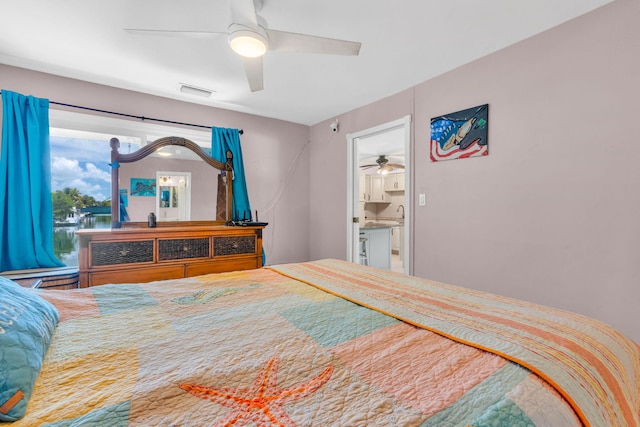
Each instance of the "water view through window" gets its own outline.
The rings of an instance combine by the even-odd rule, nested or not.
[[[54,226],[54,252],[57,258],[68,266],[78,266],[78,256],[79,244],[77,235],[75,233],[78,229],[85,228],[111,228],[111,215],[91,215],[82,219],[77,225],[69,226]]]
[[[79,245],[76,230],[84,228],[110,228],[111,224],[110,206],[111,200],[110,136],[96,133],[80,132],[52,128],[50,139],[51,165],[51,187],[54,218],[54,252],[57,258],[68,266],[77,266]],[[131,152],[140,148],[140,143],[133,138],[119,137],[122,142],[121,152]]]

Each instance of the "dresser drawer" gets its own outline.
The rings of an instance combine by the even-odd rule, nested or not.
[[[256,253],[256,236],[251,235],[249,236],[234,236],[214,237],[214,257],[221,256],[248,254],[252,254]]]
[[[191,239],[158,239],[159,251],[158,260],[161,261],[200,258],[208,258],[210,255],[210,238],[193,238]]]
[[[106,271],[96,271],[91,274],[88,282],[88,286],[94,286],[113,283],[139,283],[162,280],[177,279],[184,277],[184,266],[163,265],[165,266],[150,266],[142,268],[125,268]]]
[[[154,240],[139,240],[135,241],[103,242],[91,242],[90,246],[91,260],[91,266],[102,266],[126,264],[154,262]]]
[[[261,265],[256,257],[244,257],[240,258],[220,260],[211,262],[206,262],[190,264],[186,266],[186,277],[198,276],[199,275],[217,273],[231,271],[236,271],[254,269],[259,268]]]

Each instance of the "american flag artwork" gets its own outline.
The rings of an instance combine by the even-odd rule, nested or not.
[[[479,106],[440,116],[431,119],[430,157],[433,162],[445,160],[484,156],[488,155],[488,142],[487,138],[488,124],[488,103]]]

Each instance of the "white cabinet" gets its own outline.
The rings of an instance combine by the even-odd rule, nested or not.
[[[359,201],[370,203],[383,203],[381,202],[389,203],[390,199],[388,195],[385,194],[384,183],[384,176],[379,175],[359,174]]]
[[[385,176],[384,185],[384,190],[388,192],[393,191],[397,191],[395,190],[396,184],[396,178],[394,173],[393,175],[389,175]]]
[[[363,173],[359,174],[359,201],[364,202],[368,202],[370,198],[371,179],[370,181],[371,176]]]
[[[399,253],[400,245],[400,228],[399,226],[395,226],[391,228],[391,246],[392,252],[397,253]]]
[[[396,190],[399,191],[404,191],[405,189],[405,173],[403,172],[401,173],[395,174],[396,176]]]
[[[399,251],[398,256],[399,254],[399,259],[403,264],[404,266],[404,253],[405,247],[404,249],[405,243],[405,229],[403,224],[399,228]]]
[[[388,195],[387,197],[384,190],[384,176],[378,175],[370,175],[370,181],[371,185],[370,190],[370,202],[387,202]]]
[[[403,262],[404,242],[405,238],[404,233],[404,225],[400,225],[398,226],[392,227],[392,234],[391,238],[392,246],[392,253],[398,254],[399,258],[399,261]]]
[[[384,177],[384,191],[388,192],[399,191],[405,191],[405,173],[404,173],[389,174]]]
[[[360,228],[360,237],[367,239],[362,243],[364,243],[368,261],[368,265],[378,268],[390,270],[391,268],[391,227],[382,227],[378,228]]]

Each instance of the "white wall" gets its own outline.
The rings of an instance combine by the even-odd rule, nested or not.
[[[267,255],[267,264],[301,261],[307,260],[309,256],[309,195],[308,154],[309,128],[303,125],[173,100],[12,67],[0,64],[0,88],[59,102],[134,115],[205,125],[243,129],[245,133],[241,137],[247,184],[252,210],[259,210],[259,220],[269,222],[263,234],[263,242]],[[52,105],[51,109],[62,108]]]
[[[414,275],[502,294],[574,311],[606,321],[640,342],[640,220],[640,154],[637,137],[640,61],[640,3],[632,0],[618,0],[605,7],[384,100],[339,116],[341,138],[329,137],[329,121],[312,126],[311,186],[314,196],[311,200],[311,258],[346,257],[346,175],[344,136],[412,113],[414,127],[412,140],[414,260]],[[429,118],[486,103],[489,104],[489,153],[488,157],[433,163],[429,160]],[[331,207],[323,203],[330,193],[336,195],[337,203]],[[418,193],[426,194],[427,206],[418,207]]]

